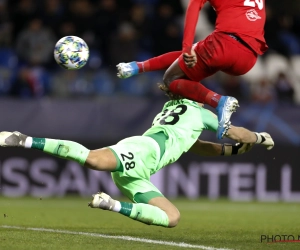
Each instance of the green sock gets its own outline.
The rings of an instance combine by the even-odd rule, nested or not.
[[[31,148],[38,149],[43,151],[52,155],[58,156],[62,158],[75,161],[81,164],[82,165],[84,165],[90,151],[90,150],[86,148],[80,144],[72,141],[63,140],[59,140],[43,138],[36,138],[32,137],[32,143]]]
[[[169,219],[167,215],[164,211],[157,207],[152,205],[140,203],[136,203],[120,202],[121,204],[121,210],[118,212],[133,219],[149,225],[155,225],[159,226],[168,227],[169,225]]]

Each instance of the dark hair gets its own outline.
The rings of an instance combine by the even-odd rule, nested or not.
[[[158,85],[159,89],[163,91],[169,98],[169,99],[174,100],[178,100],[184,98],[179,95],[174,94],[171,92],[166,84],[158,83]]]

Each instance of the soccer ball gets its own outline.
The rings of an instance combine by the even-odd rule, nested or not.
[[[67,36],[62,38],[56,43],[54,51],[54,57],[57,63],[62,67],[69,70],[74,70],[82,68],[86,63],[89,57],[89,49],[87,45],[84,40],[78,37],[74,36]]]

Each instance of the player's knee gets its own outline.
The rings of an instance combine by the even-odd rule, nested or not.
[[[171,82],[170,80],[170,76],[169,78],[168,75],[165,73],[163,77],[163,83],[167,86],[169,86]]]
[[[116,170],[118,164],[117,159],[112,151],[108,148],[103,148],[95,150],[90,150],[89,154],[84,165],[84,166],[95,170],[102,171],[112,171]]]
[[[95,155],[93,150],[91,150],[88,156],[84,165],[84,166],[95,170],[99,170],[99,167],[101,166],[98,166],[99,160],[96,154]]]
[[[169,87],[171,83],[175,80],[179,79],[186,78],[186,76],[184,72],[182,70],[179,65],[178,60],[176,60],[165,72],[163,77],[163,81],[165,85]]]
[[[87,158],[85,163],[85,167],[87,167],[96,170],[101,171],[106,170],[105,167],[105,162],[101,153],[97,150],[91,150]]]
[[[172,211],[174,212],[168,214],[169,220],[169,226],[167,227],[171,228],[174,227],[179,223],[180,219],[180,213],[177,209],[176,211]]]

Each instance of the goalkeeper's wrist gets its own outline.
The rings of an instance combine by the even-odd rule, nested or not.
[[[259,133],[255,132],[254,132],[256,136],[257,140],[256,140],[255,144],[263,144],[264,141],[266,141],[265,137]]]
[[[223,143],[225,144],[222,144],[222,149],[221,154],[222,156],[226,156],[237,155],[238,154],[238,150],[242,147],[243,144],[238,143],[237,145],[227,144]]]

